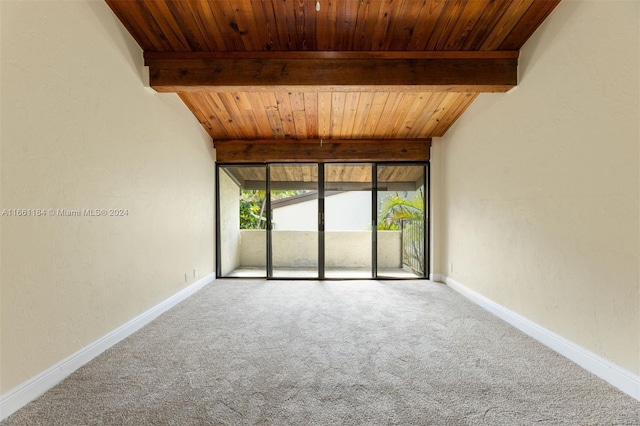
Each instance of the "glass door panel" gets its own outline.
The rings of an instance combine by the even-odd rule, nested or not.
[[[218,170],[218,248],[217,252],[218,260],[218,277],[266,277],[267,267],[266,258],[266,229],[267,225],[266,212],[266,166],[221,166]]]
[[[269,171],[271,222],[270,235],[271,251],[271,269],[268,277],[279,278],[318,278],[318,251],[318,164],[293,164],[270,164]]]
[[[372,262],[372,164],[346,163],[344,164],[325,164],[324,208],[325,212],[324,218],[325,278],[369,278],[373,277]]]
[[[425,200],[429,198],[426,189],[426,165],[383,164],[376,167],[377,187],[377,276],[388,278],[422,278],[426,275],[425,234],[425,224],[427,220],[425,213]]]

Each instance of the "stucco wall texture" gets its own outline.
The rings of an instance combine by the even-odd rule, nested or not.
[[[436,273],[446,275],[486,297],[637,375],[640,371],[640,244],[639,203],[640,96],[639,43],[640,2],[634,1],[563,1],[521,50],[519,86],[508,94],[482,94],[443,138],[434,142],[436,200],[435,251],[439,253]]]
[[[210,139],[175,94],[159,95],[145,85],[141,51],[104,2],[93,1],[51,2],[1,1],[0,5],[1,39],[1,209],[32,210],[27,216],[5,215],[1,216],[1,394],[5,393],[169,297],[214,270],[214,155]],[[85,216],[83,210],[122,209],[122,216]],[[81,216],[66,216],[58,210],[81,211]],[[39,215],[33,210],[45,210],[46,215]]]

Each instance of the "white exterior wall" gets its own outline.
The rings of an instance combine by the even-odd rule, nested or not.
[[[372,222],[371,217],[371,198],[372,196],[370,191],[352,191],[343,193],[332,195],[325,198],[325,231],[359,231],[370,230]]]
[[[240,222],[239,201],[240,187],[222,170],[220,170],[219,177],[220,181],[219,186],[220,214],[219,218],[220,224],[220,246],[221,273],[223,277],[235,269],[240,265]]]
[[[329,231],[348,230],[371,230],[371,193],[366,191],[350,191],[325,197],[325,230]],[[310,231],[317,230],[317,200],[313,200],[273,209],[273,220],[276,230],[305,230]]]

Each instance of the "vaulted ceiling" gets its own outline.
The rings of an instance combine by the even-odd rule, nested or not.
[[[517,85],[517,61],[520,48],[561,0],[318,0],[194,0],[180,1],[158,0],[105,0],[142,49],[149,69],[151,86],[160,92],[176,92],[215,141],[235,140],[277,142],[283,140],[424,140],[444,134],[481,92],[504,92]]]

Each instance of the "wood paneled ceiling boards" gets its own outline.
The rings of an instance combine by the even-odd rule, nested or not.
[[[520,48],[561,0],[319,0],[320,8],[316,11],[316,0],[143,0],[105,0],[143,50],[152,88],[160,92],[176,92],[219,146],[218,160],[264,161],[265,146],[281,144],[278,158],[292,152],[290,160],[310,159],[331,160],[333,153],[311,149],[321,140],[339,147],[337,157],[348,155],[351,142],[361,157],[374,157],[383,162],[389,153],[411,147],[412,155],[395,155],[401,159],[427,160],[431,137],[441,137],[481,92],[505,92],[517,84],[517,63]],[[366,145],[375,150],[369,155],[360,152]],[[421,143],[424,149],[412,149]]]

